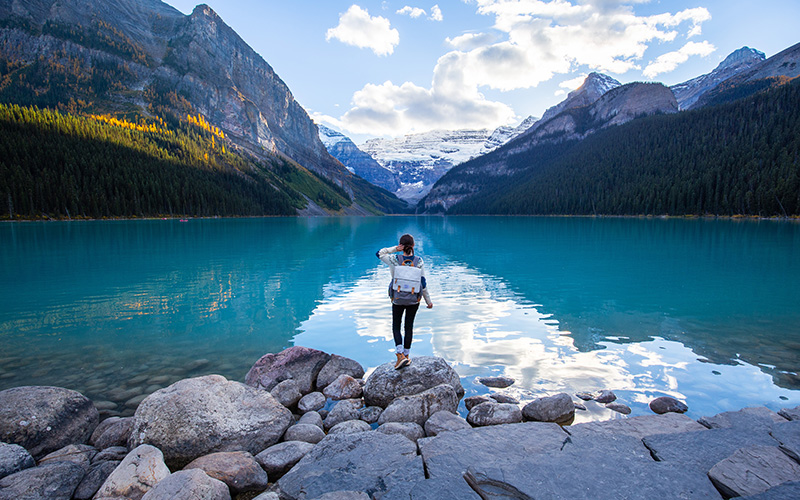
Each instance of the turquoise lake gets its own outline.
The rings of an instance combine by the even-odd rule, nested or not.
[[[468,396],[496,392],[475,382],[478,376],[506,375],[518,382],[504,391],[524,402],[543,395],[610,389],[638,415],[648,414],[647,401],[668,394],[687,402],[692,418],[758,404],[775,409],[800,405],[800,223],[780,221],[626,218],[426,217],[373,217],[365,218],[291,218],[12,223],[0,224],[0,389],[23,385],[55,385],[75,389],[95,400],[106,415],[130,415],[143,396],[184,377],[215,373],[240,382],[259,356],[298,344],[353,358],[369,370],[394,358],[388,295],[389,269],[374,256],[379,248],[396,244],[401,233],[412,233],[425,262],[433,308],[418,313],[412,355],[443,356],[460,374]],[[575,421],[621,418],[618,414],[591,401]]]

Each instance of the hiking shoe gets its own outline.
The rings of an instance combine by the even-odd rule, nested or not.
[[[395,364],[395,369],[398,370],[406,366],[410,363],[410,361],[404,354],[400,353],[396,353],[397,359],[396,363]]]

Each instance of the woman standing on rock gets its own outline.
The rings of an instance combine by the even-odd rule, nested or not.
[[[389,289],[389,296],[392,301],[393,325],[393,333],[396,349],[396,358],[395,369],[400,369],[410,364],[409,354],[413,336],[413,324],[420,302],[424,298],[428,309],[432,308],[433,304],[427,291],[422,258],[414,254],[414,238],[408,234],[404,234],[400,239],[398,245],[381,249],[375,254],[378,258],[389,266],[392,277]],[[401,335],[401,325],[404,312],[405,316],[404,335]],[[403,254],[394,255],[397,251]]]

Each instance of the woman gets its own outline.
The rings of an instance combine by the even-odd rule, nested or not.
[[[427,291],[422,258],[414,255],[414,238],[408,234],[404,234],[400,239],[398,245],[381,249],[375,254],[378,258],[389,266],[392,277],[392,282],[389,289],[389,295],[392,300],[393,324],[393,333],[396,349],[396,358],[395,369],[400,369],[410,364],[409,354],[413,336],[413,324],[421,299],[424,298],[428,309],[432,308],[433,304]],[[401,325],[404,312],[405,314],[404,337],[401,333]],[[397,252],[403,252],[399,255],[393,255]]]

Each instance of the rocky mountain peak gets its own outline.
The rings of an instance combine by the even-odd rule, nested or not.
[[[734,68],[743,65],[751,65],[765,60],[767,56],[762,52],[745,46],[728,55],[717,67],[714,71],[720,71],[729,68]]]
[[[620,82],[610,76],[594,72],[591,72],[586,78],[581,86],[569,93],[566,99],[560,103],[548,109],[543,115],[539,123],[543,125],[546,122],[566,110],[587,106],[593,103],[611,89],[621,86]]]

